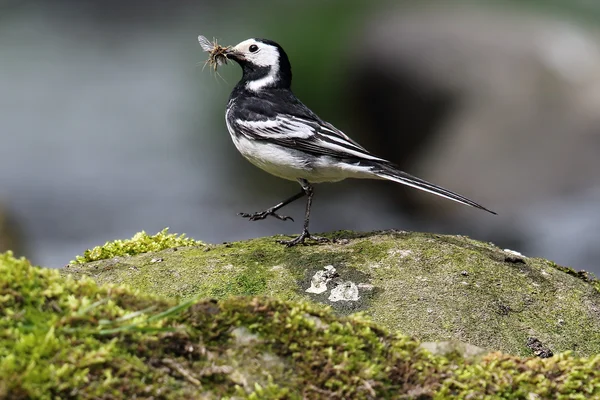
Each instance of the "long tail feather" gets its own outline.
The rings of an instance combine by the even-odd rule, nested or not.
[[[483,210],[496,215],[497,213],[488,209],[481,205],[463,196],[441,187],[406,173],[391,165],[377,164],[372,167],[372,172],[377,176],[381,178],[399,183],[443,197],[457,202],[466,205]]]

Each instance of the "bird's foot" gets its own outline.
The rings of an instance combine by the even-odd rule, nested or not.
[[[299,236],[291,240],[278,240],[277,243],[286,245],[286,247],[291,247],[295,246],[299,244],[307,245],[306,240],[310,240],[314,241],[318,243],[325,243],[330,241],[328,238],[312,235],[305,229]]]
[[[292,217],[277,214],[273,209],[267,209],[267,210],[250,214],[251,213],[239,213],[237,214],[241,216],[250,220],[248,221],[253,221],[262,220],[269,216],[272,216],[278,219],[283,221],[288,220],[294,221]]]

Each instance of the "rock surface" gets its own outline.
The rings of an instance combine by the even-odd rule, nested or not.
[[[241,242],[172,249],[129,257],[118,257],[65,268],[63,272],[77,277],[90,276],[100,283],[126,284],[145,293],[159,295],[174,299],[188,299],[196,296],[221,299],[234,295],[267,295],[282,300],[307,300],[313,303],[331,306],[337,314],[344,315],[361,311],[382,325],[425,341],[457,340],[490,350],[497,350],[516,355],[534,356],[527,339],[534,337],[554,354],[571,350],[575,355],[586,356],[600,353],[600,295],[596,286],[547,260],[530,258],[464,237],[394,231],[363,234],[339,232],[328,235],[332,240],[330,244],[286,248],[275,243],[275,238],[264,238]]]
[[[77,281],[59,276],[58,271],[34,267],[25,259],[16,259],[9,252],[0,257],[0,400],[68,398],[90,399],[354,399],[541,398],[597,398],[600,393],[600,356],[580,358],[564,353],[547,359],[523,358],[497,353],[482,354],[481,349],[449,343],[421,343],[405,335],[392,333],[359,315],[344,317],[305,302],[284,302],[263,297],[236,297],[225,300],[193,300],[181,302],[134,292],[125,287],[101,286],[86,278]]]

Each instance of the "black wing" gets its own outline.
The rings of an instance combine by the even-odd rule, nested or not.
[[[282,99],[275,95],[275,98],[254,98],[246,99],[243,104],[236,104],[228,116],[228,123],[235,127],[237,132],[251,139],[259,141],[266,141],[277,145],[302,151],[317,156],[329,156],[342,159],[353,158],[381,161],[385,161],[372,155],[365,149],[331,124],[322,120],[295,97]]]

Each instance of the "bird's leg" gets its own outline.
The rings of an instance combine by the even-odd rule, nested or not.
[[[272,216],[283,221],[288,220],[294,221],[292,217],[277,214],[275,211],[296,200],[306,195],[304,188],[301,192],[263,211],[250,214],[251,213],[238,213],[241,217],[247,218],[251,221],[255,221],[264,219],[268,216]]]
[[[314,190],[310,183],[304,179],[298,179],[299,182],[303,189],[303,191],[307,196],[307,200],[306,207],[304,224],[302,233],[294,239],[288,241],[284,240],[279,240],[277,243],[284,244],[288,247],[294,246],[298,244],[305,244],[305,239],[311,239],[320,242],[325,242],[329,240],[326,238],[311,235],[308,230],[309,223],[310,211]]]

